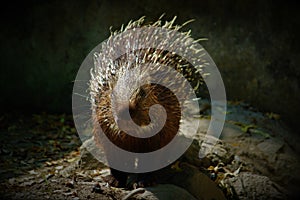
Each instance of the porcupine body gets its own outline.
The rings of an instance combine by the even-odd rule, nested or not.
[[[109,140],[118,147],[131,152],[142,153],[152,152],[161,148],[168,144],[174,137],[177,133],[180,127],[181,115],[180,102],[185,99],[178,99],[169,88],[158,84],[150,83],[135,87],[137,81],[131,79],[141,79],[151,74],[155,74],[156,67],[167,66],[171,67],[181,73],[191,84],[196,89],[203,80],[196,68],[180,56],[166,50],[149,48],[133,50],[129,48],[135,46],[136,39],[129,39],[126,47],[129,51],[115,59],[111,59],[109,54],[119,50],[113,48],[95,55],[95,69],[91,72],[92,78],[90,82],[91,97],[94,113],[93,120],[95,124],[99,125]],[[126,127],[126,120],[115,121],[113,109],[121,116],[124,109],[129,108],[130,117],[138,126],[143,127],[148,126],[144,131],[149,131],[149,124],[154,123],[159,123],[161,114],[159,110],[156,113],[157,121],[151,121],[149,115],[149,108],[157,103],[165,108],[167,115],[166,121],[161,130],[155,135],[148,138],[140,138],[129,135],[124,131],[119,129],[119,123],[124,123]],[[129,23],[125,29],[118,32],[112,33],[112,36],[135,28],[139,28],[145,26],[160,27],[172,30],[178,30],[182,26],[173,26],[175,18],[171,21],[161,25],[161,20],[151,24],[145,25],[142,18],[134,22]],[[113,107],[112,100],[112,96],[118,98],[130,92],[129,103],[120,103],[117,107]],[[112,169],[112,174],[119,182],[118,186],[125,186],[126,178],[122,172]],[[94,128],[94,135],[96,142],[106,153],[110,150],[106,147],[98,133],[97,128]],[[126,78],[125,73],[131,69],[138,69],[136,78]],[[165,85],[172,84],[175,80],[164,76]],[[122,76],[121,89],[113,91],[116,86],[117,82]],[[190,36],[189,31],[184,35],[187,40]],[[128,62],[133,55],[135,62]],[[176,89],[181,91],[181,86]],[[199,51],[199,49],[193,49],[193,51]],[[102,64],[99,64],[100,60]]]

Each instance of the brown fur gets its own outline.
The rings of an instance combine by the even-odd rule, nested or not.
[[[140,87],[144,94],[137,93],[133,98],[133,100],[130,104],[129,109],[132,119],[137,125],[142,126],[148,125],[150,123],[149,112],[149,107],[155,104],[160,104],[166,109],[167,115],[166,123],[160,132],[153,136],[148,138],[139,138],[129,135],[122,131],[119,131],[118,127],[113,117],[110,99],[111,90],[107,90],[99,99],[99,103],[96,110],[97,116],[97,120],[105,134],[114,144],[123,149],[128,151],[140,153],[151,152],[163,147],[169,143],[178,132],[181,114],[179,103],[175,95],[168,89],[162,86],[151,84]],[[101,139],[97,133],[95,133],[96,141],[101,144]]]

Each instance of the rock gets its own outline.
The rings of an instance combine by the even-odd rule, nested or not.
[[[166,183],[171,183],[180,187],[184,188],[197,199],[225,199],[225,197],[223,193],[218,187],[215,182],[214,182],[207,176],[203,173],[201,172],[195,167],[187,163],[181,163],[180,167],[182,168],[182,171],[177,173],[163,172],[162,174],[166,176],[170,176],[166,181]],[[179,198],[174,198],[177,199]]]
[[[222,160],[226,160],[229,154],[228,152],[223,145],[217,144],[212,148],[212,152],[210,152],[216,155]]]
[[[224,181],[226,183],[233,187],[237,195],[241,200],[245,199],[286,199],[286,191],[278,185],[270,180],[268,177],[249,173],[250,172],[242,172],[236,177],[230,178]]]
[[[243,135],[244,134],[245,134],[241,129],[241,128],[236,125],[228,123],[225,123],[220,138],[221,139],[225,141],[236,140],[236,138],[237,138]]]
[[[168,200],[180,199],[183,200],[196,200],[196,198],[184,189],[180,187],[174,185],[168,184],[162,184],[154,187],[152,187],[146,188],[146,191],[144,193],[140,194],[136,197],[136,199],[155,200],[153,199],[157,200],[159,199]]]
[[[189,178],[187,178],[185,186],[190,193],[194,195],[197,199],[213,199],[220,200],[225,199],[223,192],[221,191],[215,183],[204,174],[200,172],[197,172],[195,171],[194,175]]]
[[[204,119],[200,119],[198,130],[200,132],[203,134],[207,134],[206,133],[210,124],[210,121],[212,120]]]
[[[269,138],[271,139],[268,139],[262,142],[257,145],[258,149],[264,153],[264,154],[268,156],[272,155],[276,153],[282,148],[284,144],[282,140],[277,139],[273,138]]]

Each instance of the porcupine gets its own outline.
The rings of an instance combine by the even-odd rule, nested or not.
[[[90,90],[93,111],[95,111],[93,117],[94,124],[99,125],[109,140],[119,147],[130,152],[143,153],[154,151],[163,147],[169,143],[177,133],[180,127],[181,114],[180,103],[183,99],[178,100],[171,90],[161,85],[151,83],[140,86],[132,91],[129,101],[129,112],[132,119],[138,126],[144,127],[152,123],[149,114],[149,109],[152,105],[157,104],[161,105],[165,108],[167,115],[167,119],[161,130],[154,136],[147,138],[139,138],[129,135],[118,127],[119,123],[115,121],[112,109],[112,92],[117,82],[124,74],[128,69],[139,69],[138,77],[136,79],[142,78],[143,74],[148,70],[156,70],[142,64],[147,63],[156,66],[170,66],[182,74],[189,82],[196,92],[203,79],[199,72],[199,68],[194,66],[182,57],[171,52],[167,51],[162,48],[157,49],[151,48],[133,50],[129,48],[136,45],[137,40],[129,36],[127,42],[128,53],[120,56],[116,59],[112,59],[111,53],[117,51],[113,46],[105,51],[95,54],[95,68],[91,71]],[[137,28],[146,27],[154,27],[177,31],[184,25],[173,25],[176,17],[163,25],[160,17],[155,23],[144,24],[144,18],[129,23],[125,28],[111,34],[111,37],[123,32]],[[128,174],[111,168],[111,172],[112,176],[110,182],[114,186],[125,187]],[[131,89],[133,81],[125,77],[122,83],[122,89],[116,90],[114,95],[118,98],[123,95]],[[101,142],[101,138],[98,133],[97,126],[95,126],[93,132],[97,145],[107,153],[110,150]],[[121,117],[123,111],[128,105],[119,105],[116,111]],[[192,44],[189,50],[194,52],[198,52],[202,49],[197,49]],[[190,32],[183,32],[186,40],[190,38]],[[131,55],[135,58],[133,63],[128,61]],[[171,82],[175,80],[165,78],[164,82]],[[126,120],[120,120],[120,123],[126,123]],[[158,117],[162,113],[156,113]],[[176,89],[180,90],[181,86]],[[101,60],[102,64],[98,64]]]

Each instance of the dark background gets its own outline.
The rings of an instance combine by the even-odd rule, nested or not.
[[[178,16],[176,22],[180,24],[190,19],[196,19],[184,29],[191,29],[193,38],[206,37],[210,40],[201,42],[217,64],[223,78],[229,100],[244,100],[264,112],[272,112],[280,114],[281,118],[291,127],[296,128],[298,121],[300,94],[299,39],[300,33],[299,29],[300,17],[296,1],[254,1],[246,0],[242,1],[232,0],[166,1],[140,0],[122,1],[97,0],[89,1],[45,1],[30,1],[7,3],[2,3],[0,15],[1,23],[0,42],[1,46],[0,61],[1,112],[21,114],[28,113],[71,113],[71,100],[73,81],[83,59],[94,47],[109,36],[109,27],[113,25],[113,30],[119,29],[122,24],[126,24],[132,19],[134,20],[147,15],[146,21],[155,21],[162,13],[166,14],[164,19],[171,19],[174,15]]]

